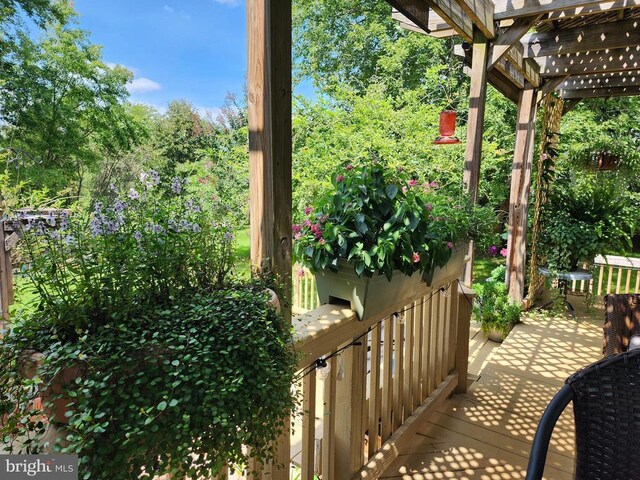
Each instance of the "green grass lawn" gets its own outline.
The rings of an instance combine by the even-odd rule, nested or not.
[[[250,230],[248,228],[236,231],[236,252],[235,269],[237,274],[243,277],[248,277],[250,274]]]
[[[476,282],[484,281],[486,278],[490,277],[492,270],[501,265],[504,265],[505,260],[502,256],[496,257],[491,257],[477,256],[474,258],[473,275],[473,281]]]

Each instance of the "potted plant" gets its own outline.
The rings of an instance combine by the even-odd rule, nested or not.
[[[357,166],[348,163],[332,176],[332,188],[321,196],[314,206],[307,207],[301,223],[293,226],[295,243],[294,248],[295,258],[315,274],[321,303],[347,301],[362,320],[375,316],[392,305],[408,301],[414,297],[424,274],[430,278],[435,268],[444,266],[450,259],[456,243],[466,238],[471,230],[471,207],[464,196],[446,191],[434,183],[420,181],[400,167],[395,169],[386,168],[377,160]]]
[[[542,213],[541,250],[546,256],[549,268],[555,271],[573,271],[583,262],[592,262],[596,254],[604,254],[610,251],[620,251],[631,246],[631,240],[635,231],[639,229],[640,211],[638,198],[614,177],[597,174],[583,173],[579,175],[567,171],[557,175]]]
[[[130,479],[170,473],[184,479],[215,476],[229,462],[246,465],[249,445],[252,458],[259,463],[273,460],[272,444],[294,408],[291,385],[296,366],[290,326],[270,303],[274,302],[269,282],[258,279],[240,281],[232,275],[234,246],[233,234],[212,206],[200,203],[188,193],[190,186],[178,177],[165,182],[154,172],[148,172],[133,188],[117,191],[95,203],[88,212],[79,211],[59,219],[25,223],[21,246],[28,279],[27,286],[36,297],[36,305],[13,318],[10,332],[0,344],[0,418],[5,417],[1,429],[10,451],[36,453],[53,449],[79,455],[80,478],[115,478]],[[68,425],[63,428],[64,443],[47,445],[48,423],[64,417]],[[40,352],[42,358],[21,369],[28,350]],[[57,380],[59,373],[75,369],[76,377]],[[56,403],[62,403],[63,414],[51,414]],[[36,397],[42,397],[43,409],[37,409]]]
[[[500,266],[491,271],[491,276],[484,281],[473,284],[473,289],[476,294],[473,309],[474,319],[480,324],[482,333],[491,340],[497,342],[502,342],[513,328],[520,320],[522,309],[520,304],[511,302],[508,296],[508,291],[504,282],[506,267]]]

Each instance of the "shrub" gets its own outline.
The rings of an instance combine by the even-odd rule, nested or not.
[[[504,339],[513,327],[520,321],[521,313],[521,306],[510,301],[504,280],[506,270],[506,266],[499,266],[491,272],[491,276],[483,282],[473,283],[473,289],[476,294],[473,310],[473,314],[476,321],[480,323],[482,332],[485,336],[492,330],[496,330]]]
[[[315,271],[327,268],[335,270],[340,259],[351,261],[357,275],[370,277],[377,273],[390,279],[395,269],[409,276],[417,271],[430,271],[437,266],[443,266],[449,259],[455,244],[482,233],[495,218],[489,210],[472,206],[460,189],[441,189],[436,182],[425,182],[406,172],[403,168],[389,169],[374,161],[358,166],[347,164],[332,176],[332,188],[322,194],[314,206],[305,208],[306,217],[300,225],[294,225],[295,253],[297,260]]]
[[[161,179],[153,173],[143,175],[141,187],[96,203],[89,214],[62,214],[26,224],[23,244],[31,287],[39,293],[37,308],[20,315],[0,345],[0,415],[4,440],[12,451],[39,453],[46,447],[46,416],[54,399],[67,399],[69,425],[64,442],[55,446],[61,452],[78,454],[80,479],[138,479],[143,472],[149,475],[171,473],[184,478],[212,478],[228,462],[246,466],[250,456],[258,464],[273,460],[273,444],[295,406],[291,387],[296,366],[291,327],[268,303],[267,280],[236,281],[230,274],[233,256],[233,237],[226,226],[215,223],[216,214],[183,194],[183,180],[173,178],[167,188],[160,188]],[[82,374],[56,397],[43,394],[59,371],[77,366]],[[31,380],[18,370],[21,360],[29,350],[42,352],[44,361]],[[36,410],[34,399],[43,395],[44,410]]]

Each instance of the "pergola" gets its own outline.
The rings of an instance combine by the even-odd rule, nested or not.
[[[518,104],[518,120],[511,186],[508,237],[507,278],[511,298],[520,302],[524,296],[527,224],[537,107],[552,92],[558,92],[565,113],[585,98],[640,95],[640,0],[591,1],[575,0],[387,0],[393,7],[393,16],[402,27],[437,37],[460,36],[465,42],[458,51],[469,63],[471,80],[464,181],[472,196],[476,198],[482,154],[482,138],[487,82]],[[251,210],[252,219],[261,219],[252,230],[252,249],[255,265],[261,265],[264,257],[272,259],[275,270],[287,276],[290,262],[291,94],[291,7],[289,1],[249,0],[247,4],[249,46],[248,85],[252,195]],[[466,280],[470,281],[471,273],[467,271]]]
[[[470,101],[463,181],[474,200],[477,196],[480,173],[485,102],[488,82],[518,105],[516,141],[513,161],[509,213],[507,271],[510,296],[515,301],[524,301],[527,224],[538,105],[545,106],[539,165],[547,146],[556,142],[560,117],[584,98],[606,97],[639,94],[640,52],[640,0],[579,1],[574,0],[386,0],[394,9],[393,15],[403,27],[438,37],[460,36],[466,42],[460,52],[470,63]],[[251,250],[253,267],[267,269],[280,276],[286,293],[291,291],[291,245],[292,112],[291,7],[290,0],[247,0],[248,68],[248,111],[249,117]],[[378,417],[375,402],[365,403],[366,359],[366,348],[345,352],[347,370],[358,373],[338,385],[335,436],[340,441],[333,449],[336,478],[352,478],[362,464],[363,405],[370,405],[370,428],[375,428]],[[435,381],[436,389],[426,388],[420,370],[404,376],[422,388],[421,395],[407,411],[427,415],[433,406],[453,393],[466,391],[469,330],[458,310],[471,303],[468,298],[451,304],[442,326],[458,322],[439,351],[446,361]],[[320,308],[312,314],[317,329],[315,341],[331,352],[367,327],[350,312]],[[304,435],[302,478],[313,479],[313,422],[307,419]],[[418,335],[414,338],[400,326],[395,341],[415,341],[418,350],[431,354]],[[416,365],[431,368],[432,359],[412,352],[410,344],[404,359],[413,359]],[[305,382],[305,406],[313,405],[315,377]],[[283,465],[289,462],[288,440],[284,437],[277,448]],[[381,469],[375,466],[361,469],[361,478],[378,478]],[[288,478],[288,471],[275,468],[270,478]],[[543,203],[544,192],[538,188],[536,207]],[[390,437],[401,436],[405,423]],[[370,345],[380,348],[379,335]],[[464,279],[469,282],[473,272],[467,271]],[[534,252],[532,273],[536,274]],[[557,90],[559,98],[549,95]]]

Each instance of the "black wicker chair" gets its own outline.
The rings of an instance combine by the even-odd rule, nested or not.
[[[627,480],[640,479],[640,455],[637,450],[640,439],[640,350],[631,350],[593,364],[569,377],[563,387],[550,402],[541,419],[533,442],[526,480],[537,480],[542,478],[549,442],[555,425],[562,411],[573,401],[576,436],[576,464],[574,478],[578,480]]]

